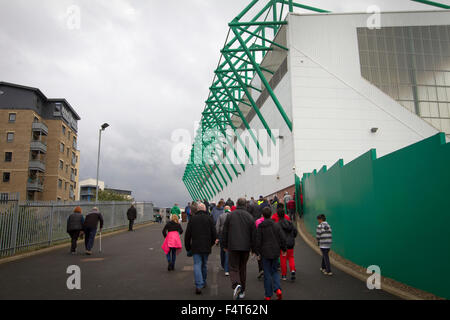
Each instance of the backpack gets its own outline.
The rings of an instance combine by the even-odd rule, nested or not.
[[[281,219],[279,223],[282,230],[286,238],[286,244],[288,249],[290,249],[294,248],[295,244],[295,237],[296,239],[298,233],[296,228],[293,226],[292,222],[291,222],[286,219]]]

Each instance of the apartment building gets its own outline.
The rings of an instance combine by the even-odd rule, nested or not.
[[[0,192],[3,197],[11,193],[19,193],[21,200],[36,201],[73,201],[79,198],[78,193],[78,185],[80,152],[77,147],[78,139],[78,123],[80,117],[65,99],[48,99],[39,89],[0,81]]]

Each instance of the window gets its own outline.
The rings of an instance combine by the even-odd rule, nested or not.
[[[61,116],[61,112],[62,108],[61,104],[56,104],[55,107],[54,116]]]
[[[438,129],[448,134],[450,129],[443,124],[450,120],[448,105],[450,101],[450,74],[449,70],[450,56],[450,44],[448,36],[450,30],[450,26],[408,26],[404,27],[387,27],[377,30],[370,31],[365,28],[358,28],[357,33],[361,65],[361,73],[363,77],[406,108],[429,122]]]
[[[77,145],[77,141],[76,137],[73,137],[73,148],[76,149]]]
[[[70,149],[68,146],[67,148],[67,156],[68,158],[70,153]]]
[[[62,189],[62,183],[63,183],[61,179],[59,179],[58,182],[58,188],[61,189]]]
[[[10,113],[9,116],[9,122],[11,123],[15,123],[16,121],[16,113]]]
[[[9,194],[7,193],[1,193],[0,196],[0,202],[4,202],[8,201],[9,197]]]
[[[59,164],[60,162],[59,167],[62,171],[64,167],[64,163],[61,159],[60,161]]]
[[[66,132],[66,128],[63,124],[62,129],[62,133],[65,137]]]
[[[5,152],[5,162],[12,162],[12,152]]]
[[[9,183],[10,181],[10,173],[8,172],[4,172],[3,175],[3,182],[5,183]]]
[[[68,182],[65,182],[65,189],[67,192],[68,186]]]
[[[66,169],[65,172],[68,173],[68,171],[69,165],[66,165]]]
[[[7,135],[7,142],[10,143],[14,141],[14,133],[10,132],[8,132]]]
[[[62,142],[60,145],[60,152],[63,153],[64,153],[64,152],[65,148],[64,150],[65,146]]]

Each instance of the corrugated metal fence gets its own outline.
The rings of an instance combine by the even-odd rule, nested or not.
[[[0,199],[0,257],[11,256],[21,252],[52,245],[54,243],[69,239],[66,229],[68,216],[73,212],[75,207],[80,206],[83,210],[83,215],[85,215],[94,207],[95,203],[73,203],[67,204],[42,202],[36,203],[20,203],[18,195],[11,195],[6,199]],[[128,221],[126,213],[131,204],[126,202],[102,202],[97,205],[104,218],[104,225],[103,230],[106,231],[122,228],[128,225]],[[153,221],[154,217],[154,208],[152,203],[146,202],[141,202],[135,204],[138,214],[136,224]]]

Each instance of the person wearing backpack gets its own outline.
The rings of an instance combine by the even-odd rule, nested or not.
[[[267,207],[263,209],[264,221],[259,224],[256,236],[256,252],[261,258],[264,271],[264,282],[265,300],[270,300],[275,292],[278,300],[282,300],[282,293],[280,281],[280,276],[278,270],[278,257],[281,250],[282,255],[286,255],[286,240],[279,224],[270,219],[272,213],[271,208]]]
[[[284,208],[284,204],[279,204],[277,210],[279,221],[279,225],[286,239],[287,254],[280,253],[280,260],[281,268],[282,280],[287,280],[287,266],[288,262],[291,273],[291,279],[293,282],[296,278],[296,271],[294,255],[295,239],[297,236],[297,230],[289,219],[289,217],[285,215]]]

